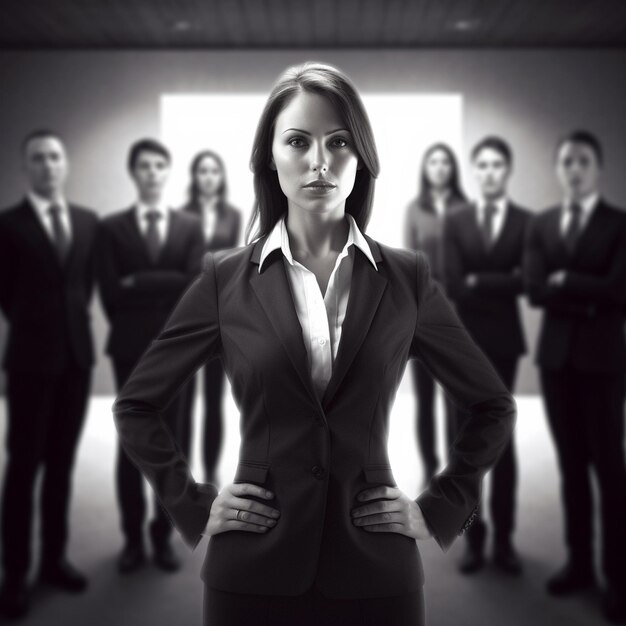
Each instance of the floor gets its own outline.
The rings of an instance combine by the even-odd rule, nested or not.
[[[555,601],[544,593],[545,580],[563,560],[560,502],[554,453],[546,427],[540,398],[522,395],[518,400],[516,440],[520,469],[519,509],[516,541],[524,561],[524,575],[518,579],[505,578],[490,567],[468,579],[457,573],[456,564],[463,547],[463,540],[457,541],[445,555],[433,541],[419,543],[426,575],[427,622],[429,626],[589,626],[603,623],[599,611],[600,592],[590,592],[575,598]],[[192,554],[177,537],[174,546],[185,561],[182,570],[174,574],[165,574],[150,565],[136,574],[120,577],[114,563],[121,544],[113,486],[113,470],[115,454],[115,432],[110,411],[113,397],[95,397],[91,401],[87,420],[81,441],[74,479],[70,557],[90,578],[90,587],[84,595],[74,597],[35,588],[31,613],[22,623],[26,626],[102,626],[107,625],[200,626],[202,613],[202,584],[199,576],[206,538]],[[390,458],[398,485],[408,494],[417,498],[421,478],[414,437],[414,400],[411,394],[399,392],[391,416],[389,442]],[[219,471],[221,485],[232,480],[238,451],[238,414],[229,398],[226,402],[226,433]],[[203,480],[196,444],[193,466],[196,479]],[[4,403],[0,401],[0,435],[4,441]],[[197,409],[196,432],[201,421]],[[0,475],[5,459],[0,456]],[[35,524],[33,539],[36,545],[37,528]]]

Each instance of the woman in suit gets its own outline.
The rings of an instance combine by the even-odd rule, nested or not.
[[[258,237],[244,247],[206,254],[203,270],[178,303],[162,331],[149,348],[114,404],[115,423],[127,450],[153,486],[188,545],[194,549],[204,533],[210,537],[201,576],[205,584],[204,624],[419,625],[424,624],[423,573],[417,542],[433,536],[444,551],[473,522],[484,473],[494,464],[510,437],[516,413],[513,399],[482,352],[476,347],[430,273],[423,254],[384,245],[365,234],[379,165],[372,131],[360,97],[349,79],[334,67],[311,63],[286,70],[272,90],[257,127],[252,156],[256,204],[247,228],[248,239],[258,218]],[[409,358],[420,358],[460,406],[471,413],[454,444],[446,467],[416,499],[397,488],[387,453],[388,414]],[[218,492],[214,484],[196,483],[179,448],[159,417],[176,392],[208,358],[221,354],[241,416],[239,460],[233,481]]]
[[[467,201],[461,186],[458,164],[455,154],[447,144],[437,143],[428,148],[422,158],[419,190],[417,196],[407,207],[404,235],[406,248],[422,251],[428,259],[432,277],[443,284],[443,254],[442,245],[443,223],[445,215],[465,206]],[[425,483],[428,483],[439,467],[435,437],[435,380],[421,361],[415,360],[412,369],[414,387],[417,398],[417,415],[416,424],[418,445],[424,468]],[[451,445],[454,438],[455,420],[454,406],[450,398],[444,393],[447,447]]]
[[[226,173],[222,158],[213,150],[203,150],[193,158],[190,169],[189,199],[182,209],[201,217],[205,243],[205,252],[235,247],[239,241],[241,229],[241,212],[226,201],[227,189]],[[216,471],[223,438],[223,391],[225,374],[221,358],[213,358],[203,366],[204,433],[203,442],[203,458],[206,482],[217,483]],[[184,439],[190,443],[195,392],[195,377],[192,377],[186,387],[183,414]]]

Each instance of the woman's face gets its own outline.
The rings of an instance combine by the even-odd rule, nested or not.
[[[359,160],[353,143],[353,139],[342,118],[330,102],[323,96],[305,91],[295,95],[276,118],[272,147],[272,168],[276,169],[281,188],[288,200],[289,209],[296,207],[308,213],[323,214],[343,214],[346,200],[354,186]]]
[[[218,192],[223,180],[223,172],[218,162],[211,156],[205,156],[200,161],[197,166],[195,173],[195,178],[198,189],[202,195],[211,196]]]
[[[448,155],[444,150],[436,149],[428,156],[425,165],[425,171],[426,177],[433,188],[440,189],[444,189],[448,187],[451,179],[453,166]]]

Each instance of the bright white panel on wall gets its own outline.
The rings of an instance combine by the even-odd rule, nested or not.
[[[404,212],[407,204],[417,193],[418,172],[423,152],[432,142],[445,141],[460,155],[462,132],[462,96],[455,94],[406,94],[366,93],[362,96],[373,127],[381,164],[381,173],[377,183],[374,209],[367,231],[371,236],[391,245],[402,246],[402,232]],[[166,94],[161,97],[161,136],[174,155],[173,171],[168,193],[170,201],[174,206],[180,206],[184,201],[189,180],[189,165],[195,153],[208,147],[219,153],[226,163],[231,202],[242,210],[246,223],[250,214],[253,201],[252,176],[249,165],[253,137],[267,94],[222,94]]]

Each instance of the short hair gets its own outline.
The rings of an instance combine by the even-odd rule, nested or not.
[[[21,152],[23,156],[26,151],[28,144],[32,141],[36,139],[48,138],[52,138],[57,139],[60,143],[64,145],[64,143],[59,133],[58,133],[51,129],[47,128],[38,128],[31,131],[24,136],[21,143]]]
[[[137,141],[132,144],[129,150],[127,165],[131,172],[134,168],[141,152],[150,152],[159,154],[167,160],[168,164],[171,163],[171,155],[168,149],[163,144],[156,140],[149,138],[145,138]]]
[[[508,166],[512,166],[513,156],[512,150],[507,141],[500,137],[496,136],[487,136],[478,142],[471,151],[471,160],[474,161],[483,149],[491,149],[499,153],[505,160]]]
[[[562,136],[559,140],[556,147],[556,156],[564,144],[569,143],[576,143],[588,146],[594,153],[600,166],[603,165],[603,149],[600,140],[594,134],[589,131],[581,129],[577,129]]]
[[[260,222],[254,235],[261,237],[270,232],[281,216],[287,212],[288,202],[280,186],[277,173],[270,168],[272,143],[275,121],[280,113],[296,95],[304,92],[318,94],[327,99],[344,119],[344,123],[352,135],[355,151],[363,166],[357,171],[353,189],[346,200],[345,211],[353,216],[359,228],[364,232],[368,222],[373,202],[375,180],[379,173],[379,162],[372,129],[367,113],[356,88],[348,76],[335,67],[317,62],[308,62],[285,69],[272,89],[259,120],[254,140],[250,165],[253,175],[255,202],[245,233],[246,242],[250,239],[255,221]]]

